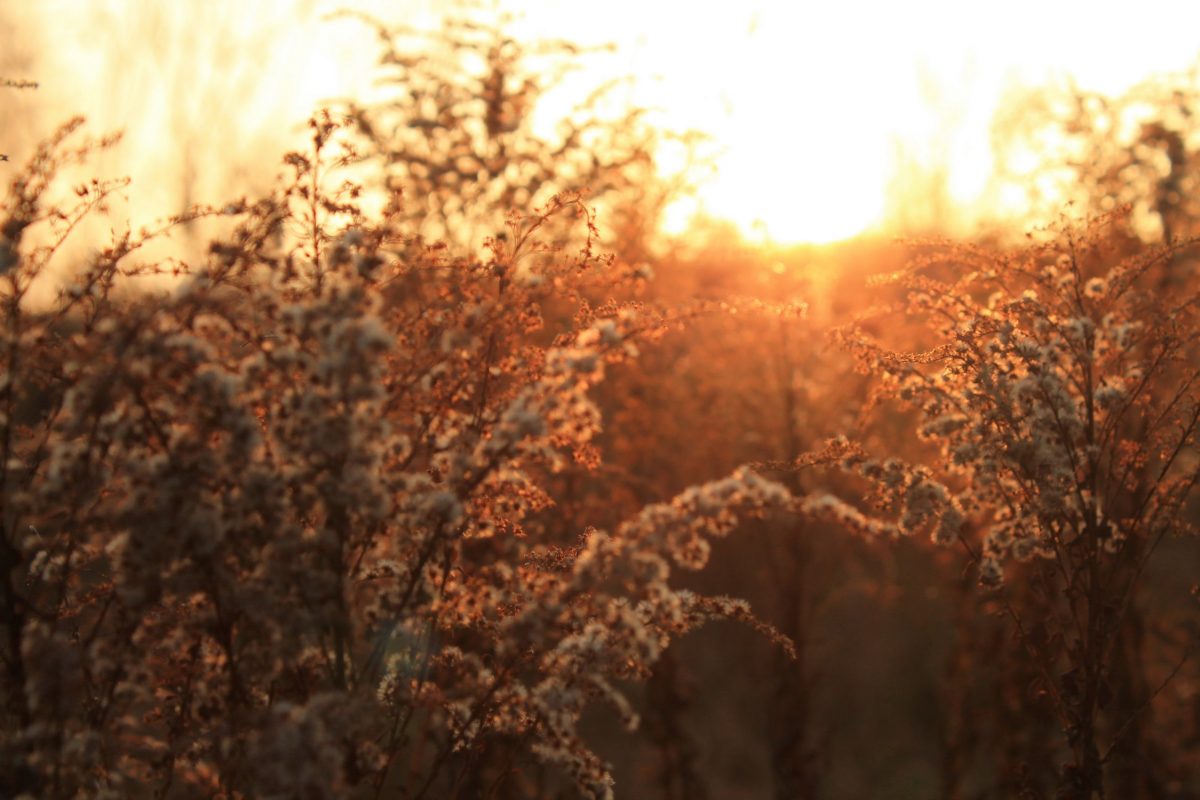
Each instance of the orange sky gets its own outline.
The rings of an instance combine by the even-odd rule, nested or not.
[[[601,69],[638,76],[626,99],[656,109],[657,120],[674,128],[700,128],[713,136],[717,170],[695,201],[670,209],[669,223],[680,228],[698,205],[711,216],[732,220],[750,237],[783,243],[842,239],[882,222],[900,148],[915,160],[939,160],[949,167],[951,194],[968,208],[985,186],[990,168],[988,124],[1003,92],[1017,83],[1039,83],[1071,74],[1085,87],[1117,92],[1156,71],[1185,69],[1200,52],[1200,4],[1189,2],[1090,3],[1013,0],[1004,4],[938,1],[817,3],[783,0],[700,3],[675,0],[528,0],[513,4],[521,34],[565,37],[582,43],[615,42],[620,49]],[[8,150],[19,162],[20,148],[71,112],[85,113],[96,130],[126,129],[126,142],[103,166],[131,176],[130,213],[136,218],[176,210],[182,181],[195,187],[190,201],[220,201],[271,179],[278,155],[300,134],[299,124],[322,99],[368,92],[375,53],[370,35],[354,23],[322,21],[325,12],[348,5],[428,25],[453,4],[419,0],[41,0],[0,11],[12,41],[0,61],[7,77],[39,79],[41,90],[3,99]]]

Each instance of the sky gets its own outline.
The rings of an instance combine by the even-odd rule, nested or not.
[[[670,0],[512,0],[519,35],[567,38],[582,44],[615,43],[618,51],[597,68],[596,83],[615,74],[633,75],[628,101],[654,109],[654,119],[673,129],[699,129],[711,135],[715,169],[694,198],[669,209],[668,223],[678,230],[697,211],[734,222],[748,238],[780,243],[834,241],[880,225],[904,187],[897,157],[947,167],[950,193],[967,209],[985,188],[991,168],[989,125],[1002,98],[1015,87],[1072,79],[1085,88],[1116,93],[1157,72],[1185,70],[1200,56],[1200,3],[1141,0],[1137,3],[1011,0],[1007,2],[743,0],[723,3]],[[375,52],[370,34],[354,22],[325,20],[327,12],[349,6],[417,25],[429,25],[455,4],[433,0],[6,0],[0,0],[0,21],[9,35],[0,62],[2,76],[39,80],[40,90],[2,99],[8,135],[28,144],[71,113],[84,113],[95,131],[124,129],[127,139],[103,166],[132,177],[130,208],[140,218],[179,201],[171,194],[182,181],[193,187],[189,201],[216,201],[269,182],[282,151],[299,139],[304,118],[325,99],[370,93]]]

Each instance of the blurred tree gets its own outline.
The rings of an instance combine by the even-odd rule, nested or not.
[[[383,99],[374,103],[346,102],[345,109],[361,138],[364,159],[381,164],[382,188],[404,195],[404,216],[417,234],[456,246],[474,246],[499,228],[496,211],[540,206],[562,191],[587,191],[590,202],[603,207],[626,233],[632,225],[644,235],[657,228],[658,213],[678,184],[658,181],[652,154],[664,134],[645,123],[643,109],[617,107],[610,94],[619,81],[605,83],[572,107],[566,106],[552,129],[538,115],[549,97],[588,57],[599,54],[564,41],[525,43],[508,34],[509,18],[483,22],[462,16],[448,17],[440,31],[424,32],[405,27],[392,27],[369,16],[354,14],[375,29],[381,44],[380,68]]]
[[[1200,125],[1196,122],[1200,104],[1200,77],[1195,72],[1151,79],[1114,98],[1070,84],[1022,91],[1012,96],[997,118],[994,143],[1001,186],[1019,186],[1025,193],[1034,218],[1051,219],[1068,203],[1082,216],[1092,216],[1131,206],[1125,235],[1148,243],[1169,242],[1195,236],[1200,229]],[[1179,256],[1166,265],[1159,280],[1179,284],[1194,270],[1194,262]]]

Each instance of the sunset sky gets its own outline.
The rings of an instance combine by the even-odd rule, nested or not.
[[[969,207],[986,183],[990,168],[989,122],[1003,94],[1014,87],[1073,77],[1083,87],[1117,93],[1155,72],[1186,70],[1200,53],[1200,7],[1188,2],[1145,1],[1136,7],[1099,3],[1016,0],[1002,5],[934,0],[820,3],[773,0],[702,4],[672,0],[610,0],[592,5],[575,0],[511,2],[520,35],[561,37],[585,44],[614,42],[619,50],[594,68],[593,83],[620,73],[638,78],[625,99],[654,109],[657,122],[676,129],[699,128],[712,136],[717,168],[694,201],[670,209],[668,223],[680,228],[698,204],[707,215],[734,221],[748,237],[783,243],[842,239],[879,224],[896,192],[897,152],[918,163],[939,161],[949,168],[952,195]],[[425,0],[258,0],[252,4],[227,0],[47,0],[7,6],[0,14],[12,40],[0,62],[5,76],[40,80],[41,90],[1,100],[23,147],[70,113],[85,113],[96,130],[126,129],[126,143],[107,166],[133,177],[131,208],[161,210],[164,173],[194,180],[199,200],[215,200],[270,178],[269,165],[299,131],[278,122],[299,123],[324,99],[369,91],[375,52],[371,35],[355,22],[322,20],[329,11],[348,6],[418,25],[429,25],[455,4]],[[21,148],[4,143],[18,162]]]

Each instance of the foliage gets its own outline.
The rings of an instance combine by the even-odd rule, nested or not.
[[[415,233],[459,247],[471,247],[484,235],[495,234],[494,209],[527,208],[547,202],[555,193],[588,191],[591,202],[613,209],[636,192],[638,212],[655,216],[665,199],[646,196],[658,184],[650,156],[660,135],[641,122],[642,110],[627,110],[613,118],[600,111],[614,84],[599,88],[557,117],[553,134],[539,126],[537,112],[574,71],[585,54],[578,46],[560,40],[528,44],[507,33],[505,20],[489,23],[476,18],[448,17],[442,29],[431,36],[405,27],[390,27],[369,17],[359,16],[376,31],[380,43],[381,99],[373,103],[348,102],[346,111],[365,151],[378,168],[371,177],[381,178],[388,189],[405,195],[404,218]]]
[[[1192,244],[1190,95],[1146,90],[1120,101],[1089,98],[1024,118],[1031,136],[1057,141],[1078,209],[1111,214],[1034,232],[1023,246],[927,240],[899,249],[860,241],[837,250],[755,251],[728,230],[694,231],[674,249],[646,246],[667,193],[649,158],[654,138],[637,115],[604,123],[587,103],[548,138],[532,112],[580,54],[568,44],[531,45],[459,18],[431,36],[378,25],[385,73],[379,98],[314,115],[305,151],[286,155],[282,180],[267,196],[187,211],[155,227],[76,247],[124,181],[91,181],[64,192],[63,170],[115,140],[80,141],[79,120],[62,127],[15,177],[0,211],[0,791],[13,797],[662,797],[1166,798],[1195,796],[1200,777],[1196,607],[1187,596],[1197,553],[1200,399]],[[221,232],[197,259],[155,258],[155,241],[204,216]]]
[[[32,313],[21,302],[50,251],[23,245],[40,226],[62,225],[62,215],[39,208],[63,132],[15,183],[4,209],[4,536],[5,792],[41,796],[302,796],[471,794],[520,776],[481,757],[495,748],[560,766],[587,796],[609,796],[612,777],[575,728],[589,700],[606,701],[630,727],[637,724],[620,682],[644,677],[672,638],[715,616],[752,620],[744,603],[670,588],[671,565],[696,570],[707,561],[708,539],[730,533],[740,516],[787,505],[787,491],[746,471],[687,490],[670,502],[651,504],[609,532],[555,516],[546,480],[575,462],[592,465],[600,415],[587,393],[611,365],[632,357],[663,324],[625,304],[587,312],[544,347],[533,341],[546,299],[622,275],[589,245],[571,254],[538,246],[537,231],[556,215],[572,214],[592,237],[591,212],[576,195],[560,195],[531,215],[513,215],[487,263],[463,262],[399,233],[393,217],[371,220],[355,205],[353,188],[322,186],[320,166],[341,159],[332,120],[313,120],[313,154],[288,156],[296,178],[269,198],[231,208],[238,227],[168,294],[119,300],[112,291],[135,243],[107,249],[45,312]]]
[[[1126,239],[1109,236],[1113,220],[1101,218],[1081,233],[1068,226],[1011,253],[964,246],[941,246],[890,279],[908,289],[907,312],[927,327],[933,347],[919,352],[900,352],[883,347],[852,325],[838,334],[879,380],[879,391],[913,409],[916,434],[934,448],[917,466],[897,458],[878,461],[853,452],[844,465],[872,483],[880,505],[896,512],[895,518],[867,514],[829,495],[811,498],[806,505],[869,537],[896,537],[926,530],[939,545],[962,545],[984,585],[997,588],[999,605],[1015,626],[1018,641],[1040,673],[1037,679],[1059,720],[1068,754],[1060,779],[1059,797],[1090,798],[1104,786],[1103,770],[1134,718],[1104,714],[1120,679],[1115,652],[1149,563],[1167,537],[1196,534],[1199,528],[1186,511],[1200,479],[1200,360],[1195,294],[1161,292],[1155,278],[1181,246],[1138,249],[1125,254]],[[1034,595],[1025,597],[1013,583],[1030,583]]]
[[[1198,140],[1195,120],[1198,109],[1196,74],[1153,78],[1116,97],[1069,84],[1026,91],[1015,95],[997,121],[997,148],[1003,178],[1026,188],[1036,213],[1043,218],[1054,215],[1066,204],[1073,204],[1080,216],[1111,214],[1127,204],[1131,212],[1120,219],[1128,234],[1152,243],[1167,243],[1195,235],[1197,174]]]

